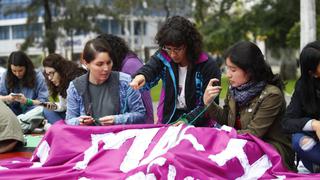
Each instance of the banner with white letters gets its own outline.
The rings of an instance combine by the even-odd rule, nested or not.
[[[70,126],[60,123],[51,126],[29,160],[0,160],[0,179],[77,179],[81,180],[96,179],[125,179],[130,180],[141,179],[156,180],[154,179],[183,180],[210,179],[271,179],[310,178],[320,178],[320,175],[296,174],[285,169],[277,152],[269,145],[251,135],[238,135],[234,129],[224,126],[220,129],[210,128],[196,128],[192,126],[181,126],[177,127],[154,125],[121,125],[104,127],[100,126]]]

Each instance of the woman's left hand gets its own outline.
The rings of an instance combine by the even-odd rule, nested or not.
[[[109,116],[105,116],[99,119],[99,120],[102,126],[103,125],[104,126],[113,125],[114,123],[115,116],[111,115]]]

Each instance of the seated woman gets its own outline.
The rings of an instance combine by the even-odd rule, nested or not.
[[[66,101],[67,93],[66,91],[70,82],[77,77],[82,75],[86,73],[87,71],[79,66],[75,63],[67,60],[58,54],[49,54],[43,61],[44,73],[51,97],[58,97],[58,102],[49,102],[43,103],[44,107],[45,107],[44,111],[44,115],[45,119],[47,119],[50,124],[52,124],[61,119],[65,119],[65,113],[67,108]]]
[[[185,17],[179,16],[172,16],[165,21],[158,31],[155,38],[159,48],[151,57],[149,61],[145,65],[140,68],[134,76],[130,86],[136,89],[149,90],[157,85],[161,79],[162,84],[157,111],[158,118],[157,123],[160,124],[168,124],[173,123],[186,114],[199,108],[203,107],[203,95],[206,87],[210,79],[214,78],[221,79],[221,73],[216,61],[209,56],[203,50],[203,44],[202,37],[195,24],[193,23]],[[204,118],[203,121],[199,121],[194,125],[199,126],[207,126],[213,122]],[[218,103],[219,98],[215,99]]]
[[[10,109],[4,102],[0,100],[0,130],[1,128],[0,135],[0,153],[4,153],[13,150],[16,146],[21,145],[22,145],[24,140],[23,135],[23,131],[22,133],[21,127],[17,118],[13,112]]]
[[[316,173],[320,173],[320,145],[319,141],[320,135],[320,68],[320,41],[316,41],[311,43],[310,43],[304,47],[300,55],[300,64],[301,76],[296,84],[294,92],[282,123],[284,129],[289,133],[293,133],[292,142],[294,150],[305,166],[310,171]]]
[[[8,60],[7,71],[3,73],[2,77],[0,81],[0,100],[5,101],[16,115],[22,114],[34,108],[34,105],[38,105],[42,102],[47,101],[48,92],[44,77],[40,71],[36,71],[32,62],[29,58],[24,52],[20,51],[16,51],[11,53]]]
[[[108,43],[111,48],[112,52],[111,50],[110,54],[113,63],[112,71],[118,71],[132,75],[141,67],[143,66],[143,62],[139,59],[135,53],[131,51],[125,41],[121,38],[117,36],[110,34],[102,34],[97,37],[102,39],[107,43]],[[141,94],[142,100],[146,109],[146,121],[144,121],[148,124],[154,124],[153,111],[153,106],[150,91],[142,91]]]
[[[230,85],[223,109],[212,100],[219,94],[221,87],[213,84],[218,81],[215,78],[210,81],[206,89],[203,100],[208,109],[209,117],[216,119],[219,124],[227,125],[235,128],[240,133],[249,133],[255,135],[276,148],[282,157],[284,163],[288,169],[295,170],[294,161],[294,153],[291,148],[290,137],[282,133],[280,122],[285,112],[286,104],[282,90],[283,84],[279,78],[273,74],[271,68],[266,62],[262,53],[256,45],[250,42],[239,42],[232,46],[226,53],[226,64],[227,70],[226,74]]]
[[[89,41],[86,44],[83,51],[83,58],[86,66],[89,72],[77,78],[71,82],[67,91],[67,102],[66,123],[72,125],[105,125],[122,124],[145,123],[145,108],[142,101],[140,92],[132,89],[128,84],[131,80],[130,75],[119,72],[112,71],[113,62],[109,55],[111,48],[102,40],[97,38]]]

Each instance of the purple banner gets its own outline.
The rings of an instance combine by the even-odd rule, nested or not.
[[[8,160],[0,161],[0,179],[79,179],[83,180],[92,179],[167,179],[189,180],[196,179],[269,179],[312,178],[319,179],[320,175],[290,173],[281,163],[281,159],[276,150],[256,137],[249,135],[238,135],[234,129],[225,126],[221,129],[209,128],[197,128],[190,126],[181,126],[177,127],[154,125],[121,125],[104,127],[100,126],[69,126],[60,123],[51,127],[39,144],[30,160]]]

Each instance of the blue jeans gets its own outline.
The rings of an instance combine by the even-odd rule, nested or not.
[[[65,119],[66,113],[67,112],[58,112],[49,110],[45,108],[44,109],[43,113],[45,118],[46,119],[47,119],[50,124],[53,124],[57,121],[63,119]]]
[[[315,164],[320,165],[320,144],[318,140],[316,140],[317,144],[311,149],[306,151],[302,150],[299,143],[301,138],[308,135],[302,132],[301,133],[297,133],[293,134],[292,139],[292,145],[294,150],[297,154],[297,155],[300,159],[306,168],[311,172],[313,172],[313,164]],[[311,137],[310,135],[309,137]]]

